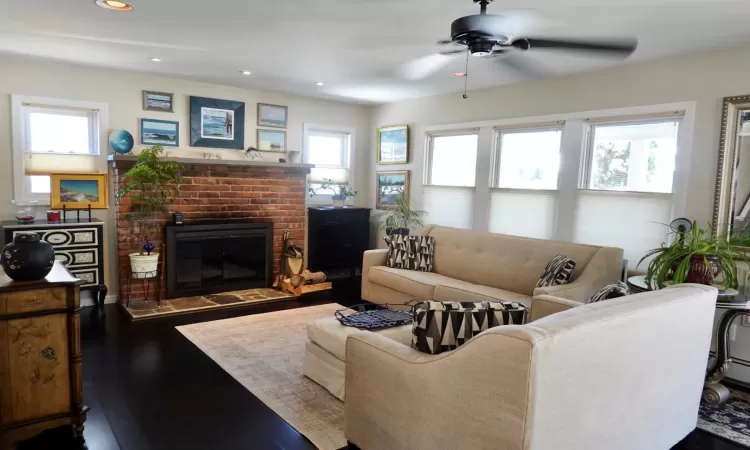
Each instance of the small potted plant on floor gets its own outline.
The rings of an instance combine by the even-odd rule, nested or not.
[[[677,284],[682,283],[714,284],[714,280],[721,277],[721,283],[725,289],[736,288],[738,284],[736,260],[746,261],[745,253],[736,246],[737,241],[724,234],[712,233],[712,229],[701,229],[694,221],[691,230],[672,231],[674,238],[672,243],[649,251],[639,262],[639,266],[645,259],[654,258],[649,262],[645,281],[653,286],[663,286],[667,283]]]
[[[179,194],[178,186],[184,182],[180,173],[183,167],[176,162],[159,158],[164,150],[161,146],[154,146],[141,151],[135,163],[122,177],[122,185],[116,192],[116,198],[120,201],[127,196],[131,203],[130,212],[125,216],[125,220],[131,223],[131,240],[142,246],[142,251],[130,254],[131,269],[136,278],[149,278],[154,276],[158,268],[158,262],[159,254],[154,252],[154,246],[150,241],[156,235],[161,233],[161,222],[157,221],[160,215],[169,213],[169,207]]]
[[[323,178],[324,183],[317,185],[308,185],[308,192],[311,198],[319,194],[320,191],[328,191],[333,192],[334,195],[332,196],[333,206],[339,208],[344,206],[347,199],[356,196],[357,192],[352,189],[349,185],[336,183],[332,180]]]
[[[380,220],[380,229],[385,231],[387,235],[398,234],[404,236],[409,234],[410,230],[424,226],[423,218],[426,212],[421,210],[412,209],[405,197],[403,191],[395,197],[395,203],[393,208],[379,211],[374,216]]]

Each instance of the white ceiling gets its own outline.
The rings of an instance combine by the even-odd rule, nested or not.
[[[380,103],[440,93],[462,91],[464,80],[449,75],[462,70],[466,60],[460,57],[434,75],[422,81],[407,81],[397,75],[404,63],[440,50],[434,41],[449,38],[451,22],[458,17],[478,13],[478,6],[469,0],[130,0],[136,9],[128,14],[98,8],[93,0],[0,0],[0,51],[99,66],[189,78],[242,87],[276,90],[348,101]],[[641,41],[630,62],[696,51],[709,50],[750,43],[750,0],[497,0],[489,6],[489,12],[506,16],[509,31],[520,36],[589,37],[635,36]],[[552,75],[591,70],[621,62],[539,50],[523,55],[547,68]],[[518,74],[473,57],[470,62],[469,89],[525,81]],[[239,70],[252,70],[253,76],[242,76]],[[151,62],[150,57],[161,57],[162,63]],[[325,87],[316,87],[315,81],[325,81]]]

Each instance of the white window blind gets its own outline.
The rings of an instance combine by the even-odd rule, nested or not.
[[[345,132],[314,128],[305,128],[305,149],[304,154],[305,162],[317,166],[311,170],[309,180],[313,183],[321,183],[328,179],[337,184],[350,184],[350,169],[349,165],[351,140],[351,134]]]
[[[557,193],[552,191],[513,190],[504,189],[502,190],[493,190],[491,194],[490,227],[490,232],[544,239],[554,239],[555,218],[557,203]]]
[[[474,188],[455,188],[439,186],[424,186],[424,209],[427,213],[425,219],[425,223],[451,227],[471,229],[474,205]]]

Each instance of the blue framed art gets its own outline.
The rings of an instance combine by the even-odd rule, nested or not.
[[[190,146],[244,150],[245,114],[245,103],[236,101],[190,96]]]
[[[141,145],[171,147],[179,147],[179,122],[175,121],[155,120],[157,119],[140,118],[140,141]]]

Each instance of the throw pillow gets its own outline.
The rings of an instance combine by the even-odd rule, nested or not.
[[[630,295],[630,290],[626,283],[619,281],[618,282],[608,285],[603,288],[591,297],[587,303],[593,303],[609,299],[617,298],[625,296]]]
[[[389,247],[386,263],[388,267],[398,268],[417,271],[432,272],[435,247],[435,238],[428,236],[404,236],[397,234],[393,234],[386,239]]]
[[[469,341],[473,337],[485,330],[498,326],[509,324],[523,324],[527,322],[528,310],[524,305],[514,302],[447,302],[426,301],[416,304],[412,309],[413,324],[412,335],[412,348],[425,353],[438,354],[444,351],[453,350]]]
[[[569,282],[576,264],[576,261],[563,255],[557,255],[549,262],[543,271],[535,287],[541,287],[554,286],[566,284]]]

